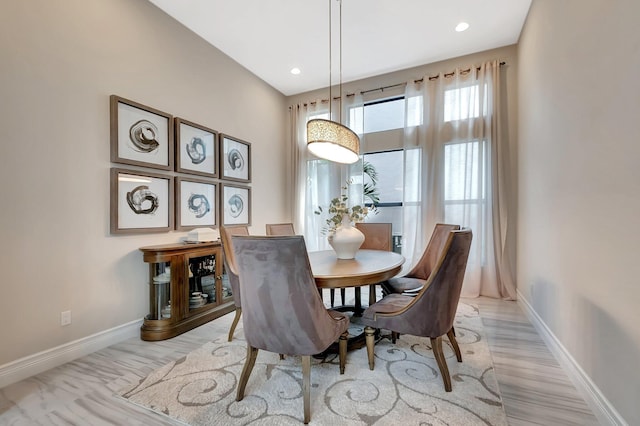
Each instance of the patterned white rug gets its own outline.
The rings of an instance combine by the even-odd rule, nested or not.
[[[497,385],[490,353],[476,307],[460,303],[456,317],[455,328],[463,359],[459,364],[445,336],[443,347],[452,380],[453,392],[445,392],[438,368],[427,338],[402,335],[395,345],[387,338],[380,339],[375,348],[375,371],[369,370],[365,347],[348,353],[345,375],[340,375],[337,357],[331,356],[324,360],[312,360],[311,377],[311,425],[507,425],[506,419]],[[223,334],[186,356],[155,371],[138,383],[123,390],[118,394],[129,401],[192,426],[207,425],[301,425],[303,414],[301,363],[299,357],[287,357],[282,361],[277,354],[260,351],[247,385],[243,402],[235,402],[236,389],[247,351],[240,321],[232,342]]]

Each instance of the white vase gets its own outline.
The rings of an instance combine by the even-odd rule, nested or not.
[[[329,243],[336,253],[338,259],[354,259],[356,253],[363,243],[365,238],[362,232],[351,224],[349,216],[345,214],[342,218],[342,222],[328,238]]]

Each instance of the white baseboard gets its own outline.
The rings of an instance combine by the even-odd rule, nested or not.
[[[132,337],[139,336],[142,320],[136,320],[95,334],[51,349],[34,354],[0,366],[0,388],[27,378],[94,352]]]
[[[524,296],[518,291],[517,296],[518,303],[522,308],[525,314],[551,351],[583,397],[599,421],[602,425],[623,426],[628,426],[628,424],[615,408],[602,393],[573,357],[544,322]]]

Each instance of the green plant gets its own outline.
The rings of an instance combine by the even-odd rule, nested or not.
[[[370,178],[371,182],[365,182],[363,186],[363,195],[366,199],[368,198],[375,206],[379,201],[379,192],[376,186],[378,180],[378,176],[377,172],[375,168],[371,163],[367,161],[363,161],[363,173]]]
[[[347,205],[348,197],[346,194],[348,191],[348,187],[352,182],[347,181],[346,185],[342,187],[340,196],[332,199],[327,211],[330,216],[326,221],[326,225],[322,232],[332,234],[341,223],[344,215],[348,215],[350,222],[361,222],[372,212],[377,213],[375,207],[370,208],[365,206],[355,205],[350,207]],[[324,211],[320,205],[314,213],[320,216]]]

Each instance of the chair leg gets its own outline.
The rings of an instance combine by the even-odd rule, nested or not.
[[[340,290],[341,300],[342,305],[345,305],[346,295],[346,290],[345,288],[341,288]]]
[[[458,362],[462,362],[461,352],[455,336],[455,332],[453,328],[452,326],[452,328],[447,334],[447,335],[455,353]]]
[[[331,307],[334,307],[335,299],[335,289],[330,289],[330,303]]]
[[[346,362],[348,331],[344,331],[341,335],[339,339],[339,356],[340,370],[340,374],[344,374]]]
[[[310,359],[310,355],[303,355],[302,358],[303,387],[303,394],[304,416],[304,424],[308,424],[310,420],[310,370],[311,364]]]
[[[431,343],[435,358],[437,362],[443,380],[444,386],[446,392],[451,392],[452,389],[450,376],[442,348],[442,337],[440,336],[436,338],[431,338]]]
[[[233,338],[234,333],[238,323],[241,316],[242,311],[240,307],[235,308],[235,314],[229,333],[228,337],[228,341],[231,342]]]
[[[374,370],[374,337],[375,329],[366,325],[365,330],[365,339],[367,350],[368,359],[370,370]]]
[[[391,340],[393,344],[395,344],[399,337],[399,333],[398,332],[392,331],[391,334]]]
[[[236,401],[240,401],[243,399],[244,395],[245,388],[252,370],[255,364],[256,359],[258,354],[258,349],[247,345],[247,354],[245,362],[240,378],[237,391]]]

